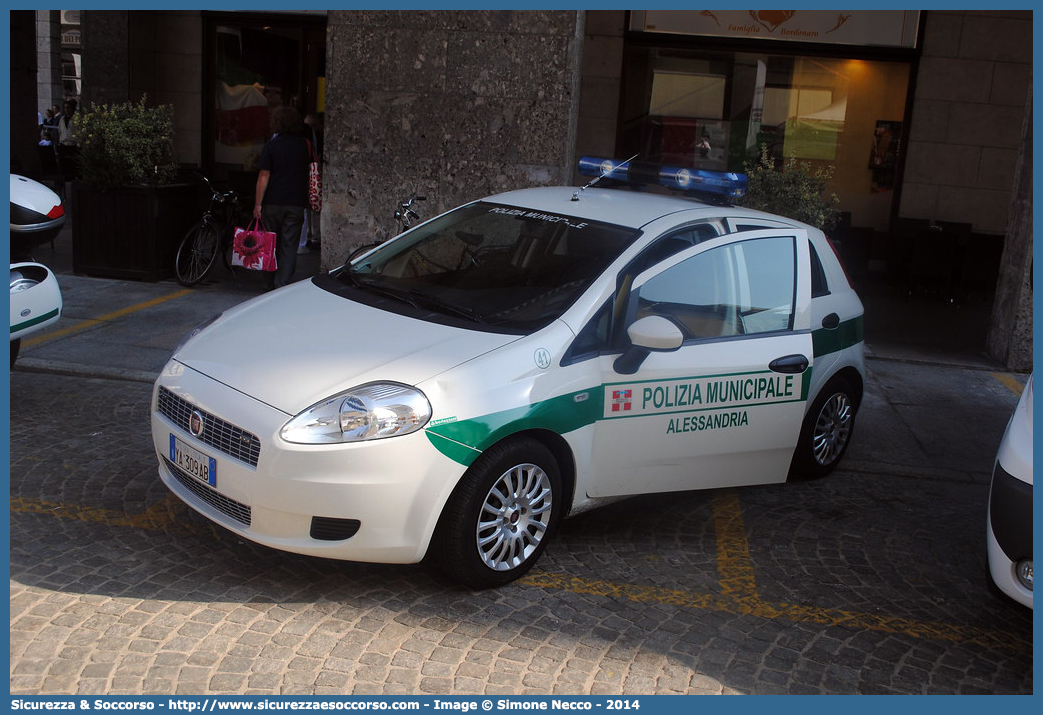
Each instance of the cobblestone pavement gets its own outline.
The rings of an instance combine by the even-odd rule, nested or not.
[[[148,383],[14,371],[11,377],[11,694],[400,694],[1031,693],[1032,685],[1032,613],[990,593],[985,578],[984,531],[988,469],[1015,394],[984,410],[974,399],[1003,389],[989,373],[874,363],[865,408],[846,467],[824,481],[634,498],[567,521],[535,570],[522,581],[497,590],[472,592],[446,587],[418,566],[385,566],[335,562],[271,551],[218,529],[173,498],[159,482],[149,436]],[[973,420],[948,447],[923,447],[921,464],[893,458],[904,440],[928,442],[916,426],[947,414],[954,420]],[[937,399],[910,399],[909,386],[926,380],[927,370],[940,377]],[[970,404],[958,406],[945,382],[957,383]]]

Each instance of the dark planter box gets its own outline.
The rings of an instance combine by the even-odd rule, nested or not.
[[[175,184],[163,186],[131,186],[99,191],[74,181],[71,211],[72,215],[73,273],[93,276],[158,281],[172,276],[175,253],[180,240],[201,214],[198,204],[197,187],[191,184]]]

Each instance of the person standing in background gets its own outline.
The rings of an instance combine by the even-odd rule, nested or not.
[[[297,111],[292,107],[283,105],[275,109],[272,115],[272,136],[262,149],[259,165],[260,169],[255,190],[254,218],[261,220],[267,230],[275,232],[277,236],[276,258],[277,266],[271,287],[278,288],[289,284],[296,268],[298,244],[308,203],[308,168],[310,157],[306,140],[301,135],[301,122]]]
[[[77,102],[73,99],[66,99],[63,104],[62,112],[58,119],[57,125],[58,133],[58,142],[57,151],[58,167],[63,183],[72,182],[77,176],[77,159],[79,150],[77,132],[75,121],[75,113],[77,109]]]

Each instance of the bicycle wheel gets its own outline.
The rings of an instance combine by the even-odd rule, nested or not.
[[[175,261],[175,274],[179,283],[186,286],[191,286],[200,282],[207,274],[214,262],[218,251],[219,241],[219,234],[217,228],[211,224],[201,222],[188,231],[178,248]]]

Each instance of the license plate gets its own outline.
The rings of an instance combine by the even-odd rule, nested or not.
[[[180,440],[175,435],[171,434],[169,443],[170,455],[170,460],[183,471],[193,477],[216,488],[217,476],[217,470],[216,459],[201,452]]]

